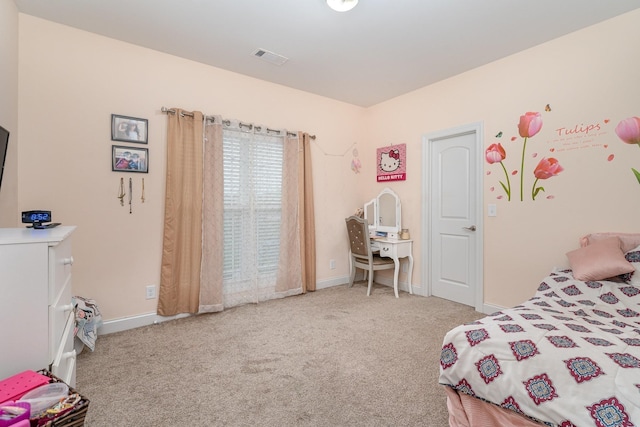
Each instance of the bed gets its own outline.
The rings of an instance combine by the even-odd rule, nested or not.
[[[439,382],[445,387],[451,427],[508,426],[576,426],[619,427],[640,426],[640,241],[622,239],[615,235],[600,233],[582,238],[583,247],[568,253],[571,269],[555,269],[541,281],[534,296],[520,305],[494,313],[477,321],[456,327],[446,334],[441,353]]]

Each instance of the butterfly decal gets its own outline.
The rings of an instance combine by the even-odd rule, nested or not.
[[[495,136],[497,138],[501,138],[503,136],[503,132],[502,131],[498,132]]]
[[[545,109],[545,111],[550,112],[551,110],[550,104],[546,104]]]

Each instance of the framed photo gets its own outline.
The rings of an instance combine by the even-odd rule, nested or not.
[[[131,172],[148,173],[148,149],[113,145],[112,148],[112,171],[125,172]]]
[[[131,142],[136,143],[147,144],[148,140],[148,120],[139,118],[117,115],[112,113],[112,119],[111,140],[116,141]]]

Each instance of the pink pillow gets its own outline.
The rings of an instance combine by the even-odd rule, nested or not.
[[[618,275],[635,271],[634,266],[626,260],[621,247],[622,243],[619,237],[609,237],[591,243],[587,246],[566,253],[575,279],[585,281],[591,281],[604,280]]]
[[[601,233],[594,233],[586,235],[580,238],[579,242],[581,247],[583,247],[601,240],[612,237],[619,237],[622,243],[621,247],[623,252],[626,253],[640,245],[640,233],[629,233],[607,232]]]

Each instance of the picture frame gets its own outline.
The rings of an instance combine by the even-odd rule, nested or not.
[[[112,114],[111,117],[111,139],[114,141],[131,142],[133,143],[148,144],[148,120],[134,117]]]
[[[393,144],[389,146],[378,148],[376,152],[377,162],[377,182],[400,181],[405,181],[407,176],[406,169],[406,144]]]
[[[141,148],[133,147],[112,145],[112,171],[121,172],[148,173],[148,148]]]

